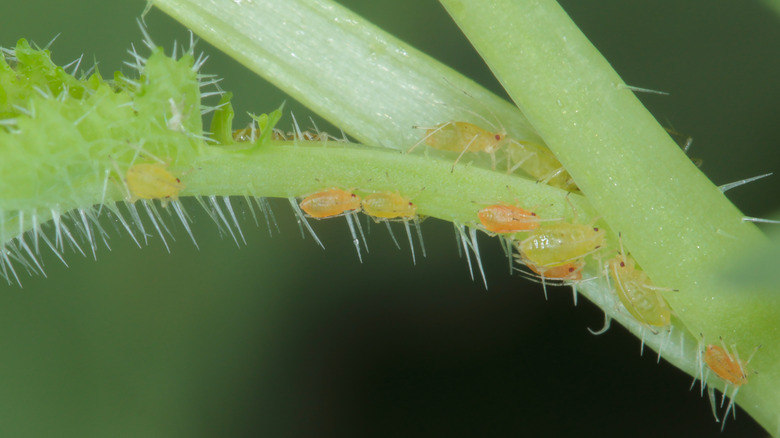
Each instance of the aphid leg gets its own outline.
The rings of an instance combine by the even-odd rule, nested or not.
[[[296,215],[296,218],[301,229],[303,236],[302,226],[305,226],[316,242],[324,249],[326,249],[306,219],[303,213],[300,208],[298,203],[295,197],[290,197],[288,199]]]
[[[549,173],[545,176],[537,181],[539,183],[544,184],[548,184],[551,180],[559,175],[565,171],[565,167],[561,167]]]
[[[660,361],[663,349],[664,343],[666,342],[667,338],[664,338],[662,334],[662,338],[660,342],[659,341],[659,345],[657,357],[657,364],[661,362]]]
[[[412,256],[414,266],[415,264],[416,266],[416,261],[414,247],[411,233],[410,228],[409,221],[407,220],[403,220],[403,223],[407,234]]]
[[[725,184],[718,186],[718,187],[721,192],[725,192],[732,189],[751,182],[773,175],[773,173],[768,173],[760,175],[753,177],[744,179],[730,183]]]
[[[589,328],[588,329],[589,332],[594,335],[600,335],[607,332],[611,325],[612,318],[605,312],[604,313],[604,323],[603,327],[599,330],[598,331],[594,331]]]
[[[454,172],[454,168],[459,161],[462,157],[468,150],[477,138],[476,134],[464,147],[460,154],[459,155],[453,163],[451,167],[451,173]],[[495,168],[495,159],[493,163],[493,168]]]
[[[578,292],[576,282],[574,282],[570,285],[572,289],[573,299],[573,303],[576,308],[578,301]]]
[[[544,296],[546,301],[548,300],[548,296],[546,286],[545,276],[542,272],[542,274],[540,274],[541,283],[543,287]]]
[[[717,413],[717,404],[715,392],[715,388],[711,386],[709,387],[708,388],[708,396],[711,408],[712,413],[717,423],[721,423]]]
[[[499,236],[500,241],[504,252],[506,256],[508,261],[509,272],[510,276],[513,272],[513,263],[514,259],[513,254],[513,249],[514,247],[513,242],[510,238],[506,238],[502,236]]]
[[[537,152],[533,152],[525,155],[527,156],[517,163],[513,165],[508,169],[507,174],[513,173],[523,165],[527,161],[535,156]],[[515,144],[524,149],[523,144],[517,141],[513,141],[509,144]],[[511,163],[510,162],[509,148],[507,148],[508,156],[508,168]]]
[[[360,250],[360,242],[356,234],[355,229],[353,222],[353,213],[346,213],[345,216],[353,241],[360,261],[362,264],[362,258]]]
[[[486,278],[481,259],[477,238],[477,228],[471,228],[469,229],[471,240],[471,246],[478,264],[485,288],[487,291],[488,287]]]
[[[395,237],[390,225],[389,221],[386,221],[386,220],[382,222],[384,222],[393,241],[396,246],[399,250],[401,249],[399,244]]]

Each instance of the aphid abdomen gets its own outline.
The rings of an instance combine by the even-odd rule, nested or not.
[[[308,215],[315,218],[325,218],[338,216],[350,211],[360,210],[361,205],[361,201],[359,196],[353,193],[334,188],[310,195],[303,199],[300,204],[301,209]]]
[[[131,201],[138,199],[176,199],[185,186],[180,180],[169,172],[163,164],[155,163],[143,163],[131,166],[127,171],[125,177],[126,183],[131,195]]]

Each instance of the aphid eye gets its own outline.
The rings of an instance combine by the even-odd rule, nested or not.
[[[621,261],[620,264],[621,269],[623,267],[625,267],[625,262]]]
[[[593,231],[598,232],[599,230],[599,228],[598,227],[594,227],[593,230]]]
[[[495,139],[497,140],[501,140],[502,137],[501,134],[495,134]]]
[[[531,212],[532,217],[533,216],[536,216],[536,213],[535,212]]]
[[[351,193],[351,198],[357,198],[357,195],[353,193],[352,195]]]
[[[176,178],[176,181],[180,183],[182,181],[178,178]]]

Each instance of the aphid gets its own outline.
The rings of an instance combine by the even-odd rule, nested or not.
[[[365,213],[375,218],[384,219],[391,219],[408,220],[416,217],[416,206],[409,200],[397,194],[388,192],[371,193],[364,197],[361,204]]]
[[[253,142],[256,140],[259,133],[254,124],[246,127],[246,128],[234,130],[232,133],[233,140],[236,142]]]
[[[636,263],[632,257],[623,253],[621,247],[621,253],[606,264],[610,277],[615,283],[615,291],[620,301],[629,313],[641,323],[649,327],[654,333],[658,332],[652,327],[667,327],[671,322],[671,310],[660,292],[673,290],[655,286],[645,272],[636,268]]]
[[[725,425],[726,418],[733,407],[734,402],[740,387],[748,382],[748,373],[745,369],[758,349],[758,346],[746,361],[740,360],[735,346],[732,346],[733,355],[729,351],[721,337],[721,346],[711,344],[706,346],[704,354],[704,361],[707,365],[715,374],[726,382],[721,403],[722,408],[726,395],[728,385],[733,385],[733,389],[729,397],[730,401],[724,415],[722,430]],[[712,403],[714,400],[714,389],[710,386],[709,394]]]
[[[442,123],[432,128],[426,128],[426,133],[424,137],[410,148],[407,153],[411,152],[418,146],[424,142],[429,146],[439,150],[461,152],[453,164],[453,168],[466,152],[485,152],[491,156],[492,168],[495,168],[496,162],[495,154],[504,144],[507,139],[506,132],[491,132],[471,123],[458,121]]]
[[[519,207],[507,204],[496,204],[483,208],[478,213],[478,218],[487,231],[500,234],[505,233],[512,233],[532,230],[539,227],[540,221],[536,213],[529,211]]]
[[[538,279],[541,283],[544,291],[545,299],[547,299],[547,292],[546,285],[551,281],[555,285],[560,285],[571,284],[573,288],[574,304],[577,305],[577,296],[575,283],[582,280],[582,271],[586,264],[584,258],[558,266],[548,267],[537,266],[521,256],[516,256],[519,263],[525,264],[534,274],[522,274],[528,278],[534,280]]]
[[[423,252],[423,256],[425,256],[425,250],[419,225],[419,221],[416,212],[417,208],[414,203],[398,194],[387,192],[380,192],[370,194],[364,197],[361,203],[364,212],[378,222],[383,220],[386,224],[391,236],[395,240],[388,221],[393,220],[403,221],[409,241],[413,259],[413,263],[416,263],[409,222],[413,221],[417,229],[418,238]]]
[[[494,132],[489,131],[471,123],[459,121],[451,121],[426,129],[426,135],[406,152],[410,153],[423,142],[429,146],[439,150],[460,152],[452,166],[452,170],[466,152],[478,153],[483,152],[489,154],[491,158],[492,168],[496,169],[496,153],[505,146],[507,153],[507,173],[511,173],[519,168],[540,182],[570,191],[579,191],[570,175],[565,170],[549,149],[534,143],[523,141],[517,141],[509,137],[503,127]]]
[[[563,265],[577,261],[594,252],[605,245],[606,241],[604,230],[590,225],[565,223],[561,222],[532,230],[530,236],[518,243],[518,249],[521,253],[523,258],[539,268],[549,268]]]
[[[355,214],[361,207],[361,200],[359,196],[353,193],[336,188],[332,188],[308,196],[300,202],[300,208],[309,216],[318,219],[329,218],[343,215],[346,219],[360,260],[362,261],[362,257],[360,251],[360,241],[355,232],[355,222],[368,252],[366,241],[360,223]]]
[[[139,164],[135,164],[128,169],[125,176],[125,180],[131,195],[130,201],[133,202],[138,199],[161,199],[164,205],[170,200],[176,200],[178,195],[185,187],[181,180],[173,175],[167,170],[165,165],[157,163],[143,163]]]
[[[510,163],[516,163],[509,169],[508,173],[513,173],[515,170],[520,169],[529,175],[537,179],[538,182],[543,183],[572,192],[579,192],[579,189],[572,178],[563,166],[549,149],[539,144],[523,141],[525,142],[513,142],[508,145],[507,152]]]
[[[551,279],[567,281],[577,281],[582,280],[582,271],[585,265],[585,260],[579,260],[574,262],[570,262],[562,265],[547,268],[534,265],[530,263],[526,265],[529,269],[538,275],[543,279]]]
[[[359,196],[350,192],[335,188],[331,188],[308,196],[300,202],[300,207],[305,213],[314,218],[327,218],[341,215],[353,211],[360,210],[361,206],[361,200]]]

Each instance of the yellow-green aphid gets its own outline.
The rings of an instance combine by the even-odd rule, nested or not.
[[[142,163],[131,166],[126,173],[125,178],[126,183],[131,195],[130,201],[133,202],[138,199],[161,199],[164,205],[169,200],[173,200],[177,199],[178,195],[185,187],[179,178],[173,175],[167,170],[165,165],[157,163]]]
[[[607,267],[610,277],[615,284],[615,290],[620,301],[629,313],[640,322],[651,327],[667,327],[671,322],[671,310],[660,292],[672,290],[655,286],[645,272],[637,268],[635,260],[629,255],[625,255],[622,252],[608,262]]]
[[[507,146],[507,152],[509,159],[509,163],[516,163],[510,168],[508,173],[512,173],[518,168],[529,175],[535,178],[540,182],[572,192],[579,192],[579,189],[569,174],[549,149],[535,143],[522,141],[524,142],[510,142]]]
[[[466,122],[455,121],[444,123],[432,128],[428,128],[424,137],[407,151],[408,153],[415,149],[418,145],[424,142],[429,146],[439,150],[461,152],[453,164],[454,166],[466,152],[485,152],[491,156],[493,169],[496,163],[495,153],[506,143],[507,137],[505,132],[490,132],[476,125]]]
[[[544,226],[530,232],[529,236],[518,244],[518,248],[524,258],[538,267],[547,268],[564,265],[581,259],[597,250],[605,245],[605,231],[591,225],[574,224],[562,222]]]

